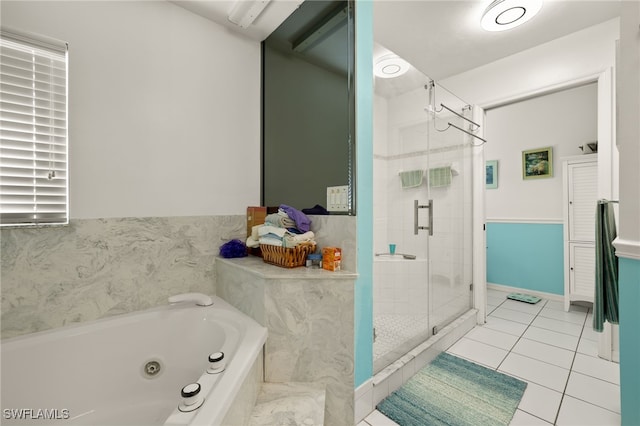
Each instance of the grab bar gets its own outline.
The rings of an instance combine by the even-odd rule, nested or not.
[[[418,235],[419,230],[428,230],[431,237],[433,234],[433,201],[431,198],[426,205],[420,205],[418,200],[414,200],[414,235]],[[424,208],[430,209],[429,210],[428,226],[419,226],[418,214],[419,210]]]

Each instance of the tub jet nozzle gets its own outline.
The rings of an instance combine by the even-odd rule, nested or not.
[[[179,404],[178,409],[183,412],[190,412],[195,410],[199,408],[204,402],[204,398],[200,394],[201,389],[201,385],[197,382],[186,385],[182,388],[181,392],[181,396],[184,398],[182,403]]]

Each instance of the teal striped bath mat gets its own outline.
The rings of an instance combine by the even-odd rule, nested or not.
[[[451,425],[449,426],[509,425],[518,406],[527,385],[525,382],[443,352],[428,365],[421,370],[404,385],[380,403],[376,408],[401,426]]]

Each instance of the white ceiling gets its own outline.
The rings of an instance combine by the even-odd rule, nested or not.
[[[488,32],[481,29],[479,22],[483,12],[492,0],[374,0],[374,60],[390,50],[402,57],[423,73],[437,81],[486,64],[527,49],[619,16],[620,0],[546,0],[539,14],[522,26],[503,32]],[[174,0],[173,3],[258,41],[262,41],[270,34],[292,13],[298,8],[303,0],[271,0],[262,13],[249,28],[243,29],[228,21],[228,16],[236,3],[248,0]],[[424,81],[418,73],[412,72],[408,78],[413,84]],[[388,81],[383,84],[400,90],[401,82]]]
[[[466,71],[619,16],[620,0],[545,0],[541,12],[530,21],[517,28],[502,32],[486,32],[480,26],[480,17],[492,0],[417,0],[412,1],[396,0],[375,0],[374,5],[374,37],[376,42],[391,50],[434,79],[439,80]]]
[[[292,13],[299,7],[303,0],[270,0],[265,8],[253,23],[248,28],[244,29],[229,21],[228,18],[233,9],[238,3],[248,1],[256,3],[260,0],[169,0],[169,2],[179,6],[201,16],[233,30],[243,34],[252,39],[258,41],[262,41],[267,37]]]

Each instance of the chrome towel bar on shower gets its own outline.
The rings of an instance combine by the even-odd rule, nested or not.
[[[449,111],[457,116],[462,119],[479,128],[481,127],[480,125],[455,111],[442,103],[440,103],[440,106],[445,109]]]

